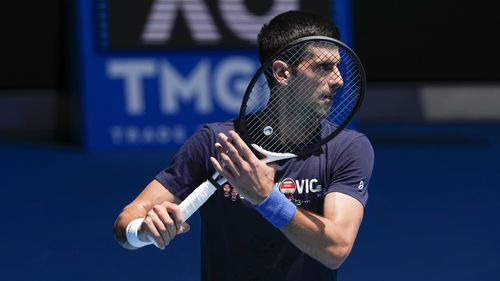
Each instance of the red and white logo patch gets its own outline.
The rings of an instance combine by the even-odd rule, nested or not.
[[[290,201],[293,197],[293,195],[292,195],[296,190],[297,187],[295,182],[294,180],[290,178],[287,178],[280,182],[279,187],[280,192],[283,193]]]

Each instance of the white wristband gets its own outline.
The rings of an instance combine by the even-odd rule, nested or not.
[[[145,218],[138,218],[133,220],[127,225],[126,230],[126,237],[129,244],[137,248],[140,248],[154,243],[151,242],[146,242],[139,240],[138,235],[138,230],[142,223],[144,219]]]

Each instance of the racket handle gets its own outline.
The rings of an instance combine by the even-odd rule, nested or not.
[[[201,184],[183,201],[179,205],[181,212],[181,218],[184,223],[196,210],[197,210],[206,202],[217,189],[214,185],[207,180]],[[149,242],[159,248],[154,239],[150,235],[146,235]]]
[[[190,216],[204,204],[217,189],[214,185],[207,180],[201,184],[183,201],[179,205],[181,212],[181,217],[183,222],[187,220]]]

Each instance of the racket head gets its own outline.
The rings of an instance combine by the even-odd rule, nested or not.
[[[292,42],[269,58],[258,70],[250,82],[243,97],[238,120],[237,131],[246,143],[256,145],[267,151],[275,153],[292,153],[298,156],[312,152],[335,137],[348,125],[360,108],[365,94],[366,84],[366,76],[361,62],[353,50],[340,41],[329,37],[319,36],[307,36]]]

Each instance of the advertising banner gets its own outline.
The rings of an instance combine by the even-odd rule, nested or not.
[[[79,87],[82,109],[83,143],[89,149],[164,147],[177,147],[204,123],[228,120],[237,116],[241,99],[248,83],[259,64],[257,57],[256,40],[257,34],[263,24],[279,13],[290,10],[303,10],[325,17],[331,17],[336,14],[342,15],[343,22],[345,15],[340,12],[348,6],[343,2],[332,3],[328,0],[284,0],[262,1],[226,0],[102,0],[86,1],[80,0],[77,7],[78,55]],[[344,40],[348,38],[347,32],[343,31],[341,26]]]

